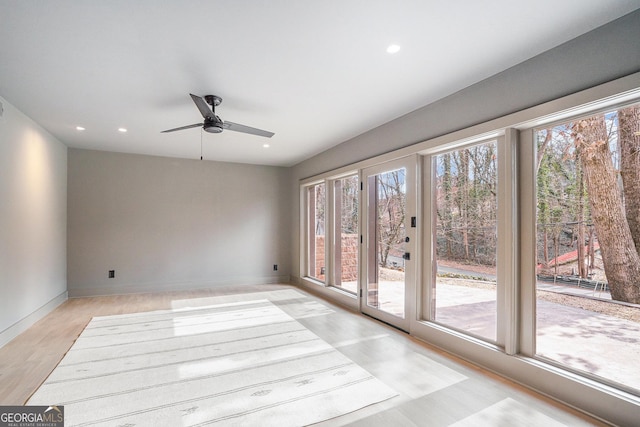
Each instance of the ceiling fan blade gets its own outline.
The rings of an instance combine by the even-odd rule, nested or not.
[[[166,133],[171,132],[188,129],[198,127],[202,127],[203,125],[203,123],[195,123],[197,124],[188,125],[180,127],[162,131],[161,133]]]
[[[196,95],[190,94],[194,102],[205,119],[214,119],[214,114],[211,108],[203,98]]]
[[[250,134],[264,137],[271,138],[275,133],[271,132],[251,127],[244,125],[226,121],[223,124],[223,128],[228,130]]]

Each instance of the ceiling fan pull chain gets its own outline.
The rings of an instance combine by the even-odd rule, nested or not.
[[[203,138],[202,134],[203,130],[201,130],[201,145],[200,143],[201,153],[200,160],[203,160]]]

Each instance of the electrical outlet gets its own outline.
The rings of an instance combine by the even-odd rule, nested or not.
[[[115,270],[109,270],[108,273],[108,278],[115,278]]]
[[[273,266],[273,271],[277,271],[278,270],[278,266],[279,265],[275,264]]]

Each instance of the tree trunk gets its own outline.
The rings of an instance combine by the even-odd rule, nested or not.
[[[576,238],[577,246],[578,270],[578,276],[584,279],[588,278],[588,274],[585,262],[586,261],[585,246],[585,232],[584,197],[584,175],[579,162],[577,163],[577,180],[578,188],[577,197],[578,201],[577,222],[577,240]]]
[[[640,106],[634,106],[619,110],[618,114],[619,124],[620,164],[620,172],[623,184],[623,189],[625,208],[627,220],[635,246],[637,252],[640,254]]]
[[[545,228],[543,232],[543,246],[544,244],[543,251],[543,264],[545,268],[549,268],[549,261],[548,240],[548,233]]]
[[[442,181],[444,196],[444,209],[442,210],[443,218],[443,232],[445,237],[446,251],[446,259],[453,259],[452,242],[454,238],[452,230],[453,226],[452,219],[453,206],[452,199],[453,195],[452,188],[453,190],[451,172],[451,154],[447,153],[442,156],[442,158],[444,171]]]
[[[554,235],[553,239],[554,247],[554,253],[555,257],[554,262],[554,283],[555,281],[555,277],[559,276],[558,275],[558,268],[559,264],[558,260],[559,252],[559,239],[557,235]]]
[[[595,266],[595,253],[594,236],[594,232],[593,227],[589,227],[589,241],[588,246],[589,262],[588,260],[589,271],[591,272],[594,270]]]
[[[469,184],[469,153],[466,149],[460,151],[460,155],[461,165],[459,177],[460,181],[460,186],[462,190],[461,212],[463,240],[463,243],[465,258],[468,261],[470,257],[469,244],[469,191],[470,193]]]
[[[543,158],[544,158],[545,150],[552,140],[552,128],[547,128],[545,131],[545,138],[542,142],[538,147],[537,150],[536,173],[537,174],[540,168]]]
[[[599,115],[572,123],[572,132],[585,178],[585,183],[589,196],[593,221],[599,241],[606,275],[613,299],[634,303],[640,303],[640,256],[636,250],[626,218],[623,203],[617,188],[617,180],[610,152],[606,127],[603,115]]]

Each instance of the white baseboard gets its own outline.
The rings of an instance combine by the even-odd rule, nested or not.
[[[244,277],[225,279],[217,281],[189,282],[151,283],[127,284],[121,284],[113,286],[98,286],[76,287],[69,287],[68,291],[70,298],[74,298],[102,296],[132,294],[173,291],[184,291],[209,288],[221,286],[242,285],[278,284],[279,283],[288,284],[290,280],[290,276],[286,275],[278,276],[252,277],[248,278]]]
[[[65,291],[52,299],[48,302],[30,314],[15,323],[0,333],[0,348],[2,347],[40,320],[68,299],[68,292]]]

